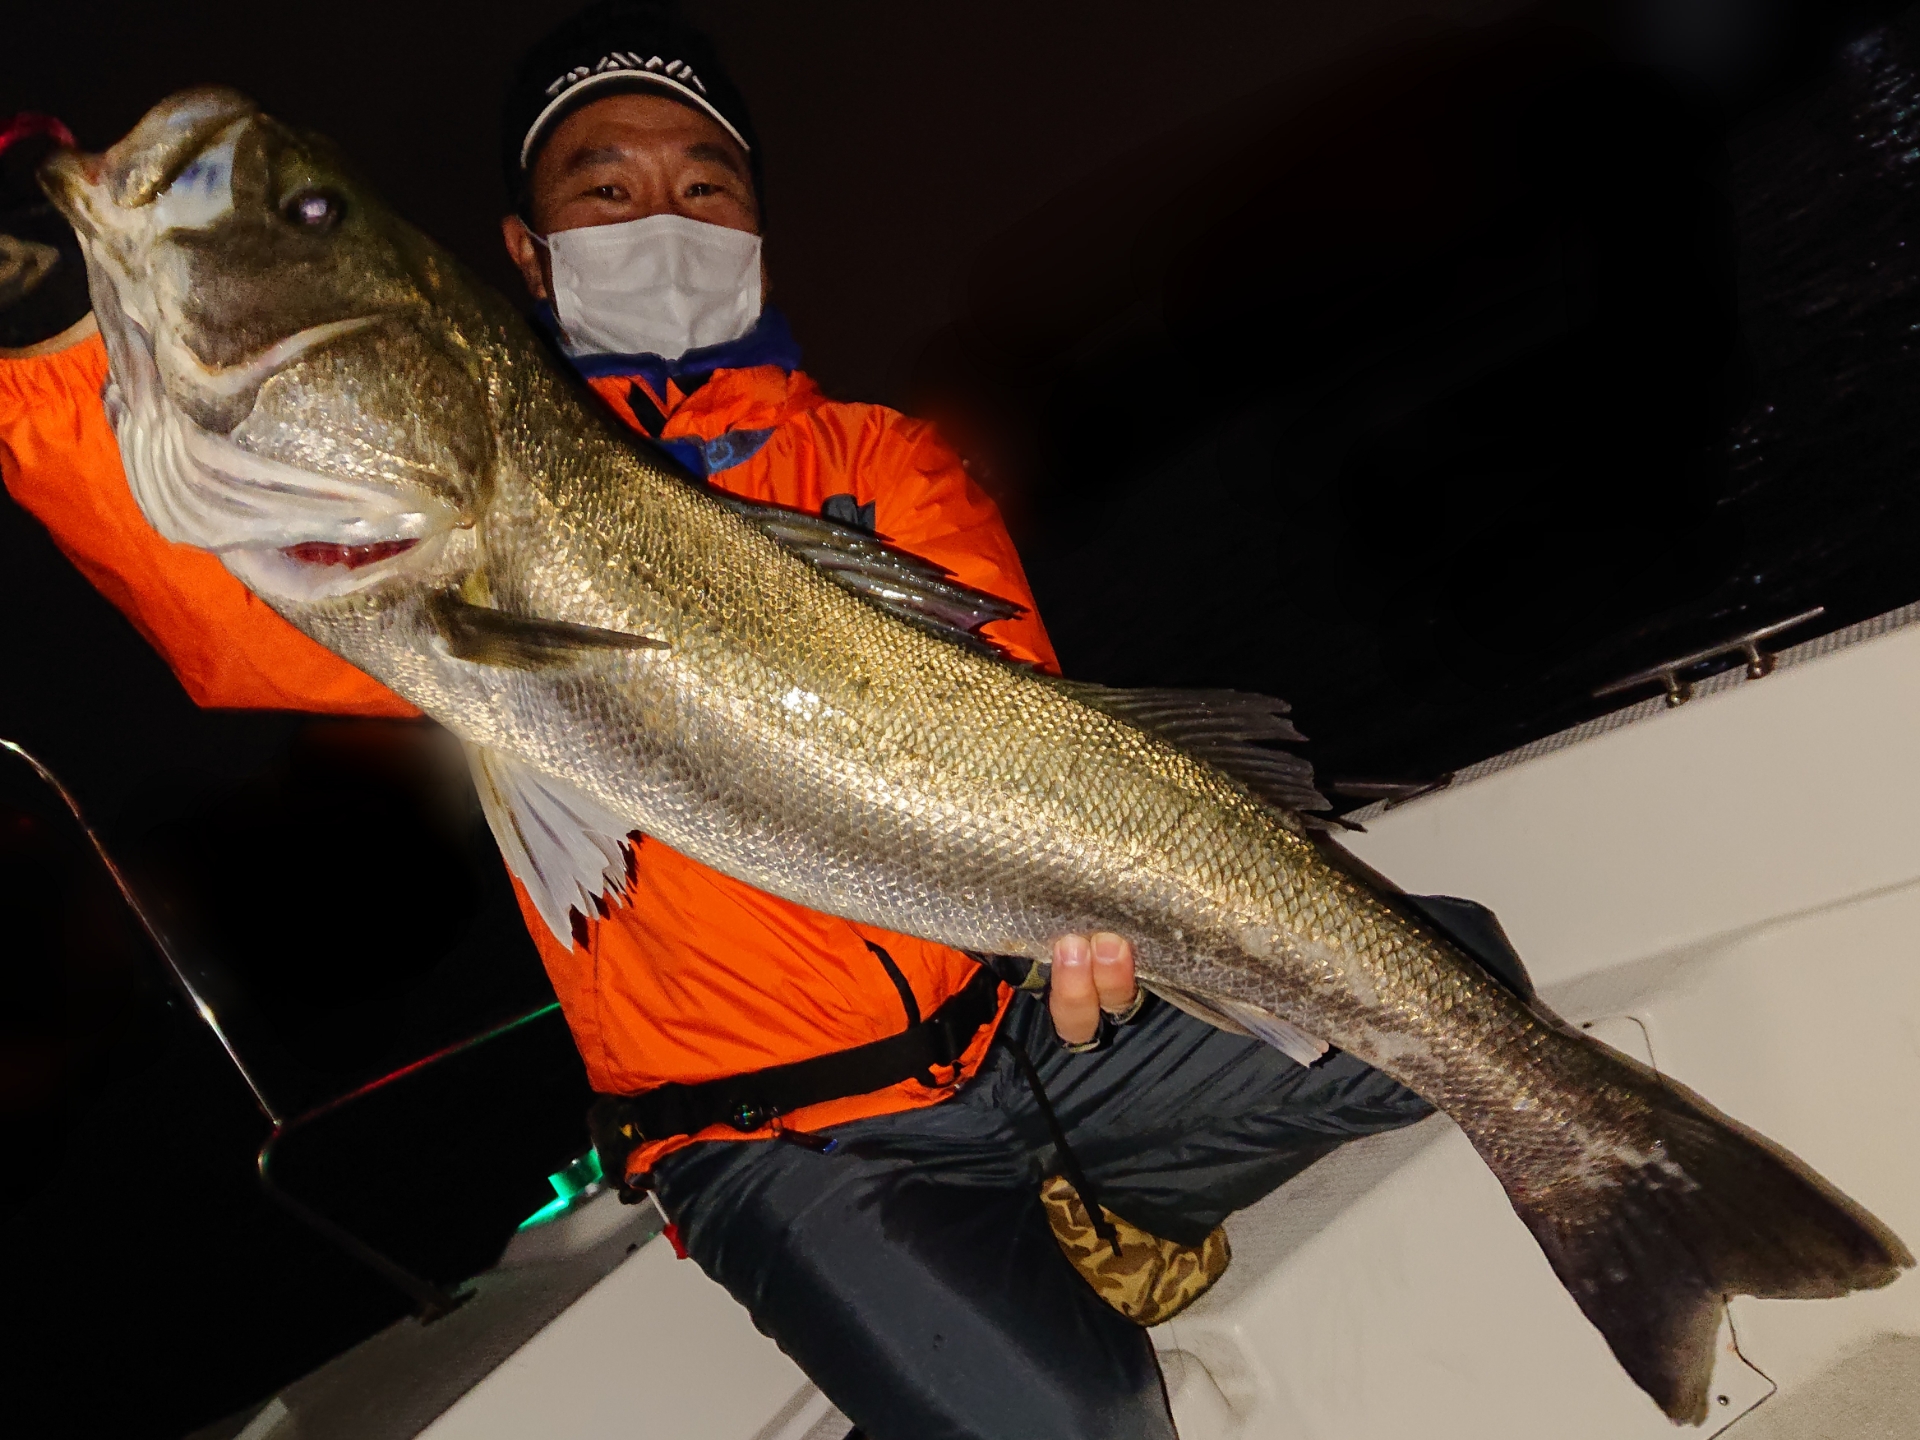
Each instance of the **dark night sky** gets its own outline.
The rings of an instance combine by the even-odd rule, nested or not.
[[[822,381],[846,397],[896,399],[920,347],[952,314],[975,256],[1110,162],[1184,127],[1195,126],[1194,150],[1139,178],[1138,215],[1148,214],[1232,132],[1236,103],[1279,104],[1332,61],[1395,32],[1492,19],[1524,9],[1519,0],[1348,0],[1336,5],[1217,0],[1177,8],[1145,3],[908,5],[862,0],[780,5],[769,0],[712,0],[687,7],[715,31],[766,141],[773,281]],[[504,288],[514,282],[498,250],[497,97],[517,52],[574,5],[348,0],[298,9],[298,24],[274,24],[277,7],[228,3],[36,5],[0,47],[0,105],[59,113],[91,147],[111,142],[160,96],[191,83],[222,82],[249,92],[274,114],[332,135],[402,211]],[[1107,246],[1126,243],[1123,216],[1102,218],[1123,233],[1066,235],[1065,263],[1101,263]]]

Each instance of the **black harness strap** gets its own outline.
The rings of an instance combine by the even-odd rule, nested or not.
[[[901,998],[908,1028],[921,1025],[922,1019],[917,1000],[906,977],[887,950],[868,939],[865,946],[879,961]],[[935,1084],[935,1079],[930,1069],[916,1073],[915,1078],[931,1089]]]
[[[638,1145],[725,1124],[746,1134],[807,1106],[878,1090],[901,1081],[930,1075],[930,1066],[954,1066],[983,1026],[998,1012],[1000,978],[985,966],[930,1017],[897,1034],[827,1055],[694,1085],[670,1083],[636,1096],[601,1096],[591,1109],[588,1123],[606,1175],[622,1176],[627,1155]]]
[[[865,946],[881,964],[901,999],[909,1028],[922,1022],[917,1000],[906,977],[887,950],[870,940],[865,940]]]

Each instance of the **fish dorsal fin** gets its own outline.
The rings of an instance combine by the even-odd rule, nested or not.
[[[833,581],[897,615],[963,643],[992,646],[976,633],[986,624],[1025,613],[1021,605],[959,583],[947,569],[895,547],[857,526],[712,490],[714,497],[779,543],[814,565]]]
[[[521,881],[540,916],[563,948],[574,945],[571,910],[589,918],[601,910],[600,898],[622,894],[628,877],[628,848],[633,827],[572,786],[541,773],[499,751],[469,744],[465,749],[481,806],[509,870]]]
[[[1305,739],[1286,717],[1290,709],[1286,702],[1266,696],[1224,689],[1116,688],[1071,681],[1055,681],[1085,704],[1164,739],[1231,776],[1265,802],[1290,812],[1325,811],[1331,807],[1314,785],[1311,763],[1293,752],[1271,748],[1268,741],[1297,742]]]
[[[1222,997],[1204,997],[1183,989],[1152,982],[1147,988],[1186,1013],[1227,1032],[1259,1039],[1305,1066],[1313,1064],[1330,1051],[1331,1046],[1260,1007]]]

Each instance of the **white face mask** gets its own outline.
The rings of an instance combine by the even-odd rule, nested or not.
[[[654,354],[671,361],[690,351],[738,338],[752,328],[762,309],[760,237],[748,233],[668,213],[625,222],[560,231],[547,237],[554,304],[569,354]]]

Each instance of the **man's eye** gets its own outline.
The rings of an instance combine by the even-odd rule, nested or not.
[[[618,201],[624,198],[624,193],[619,186],[612,184],[605,184],[593,188],[587,193],[594,198],[612,201]]]
[[[702,198],[723,193],[722,187],[708,182],[695,182],[687,187],[685,194],[687,198]]]

